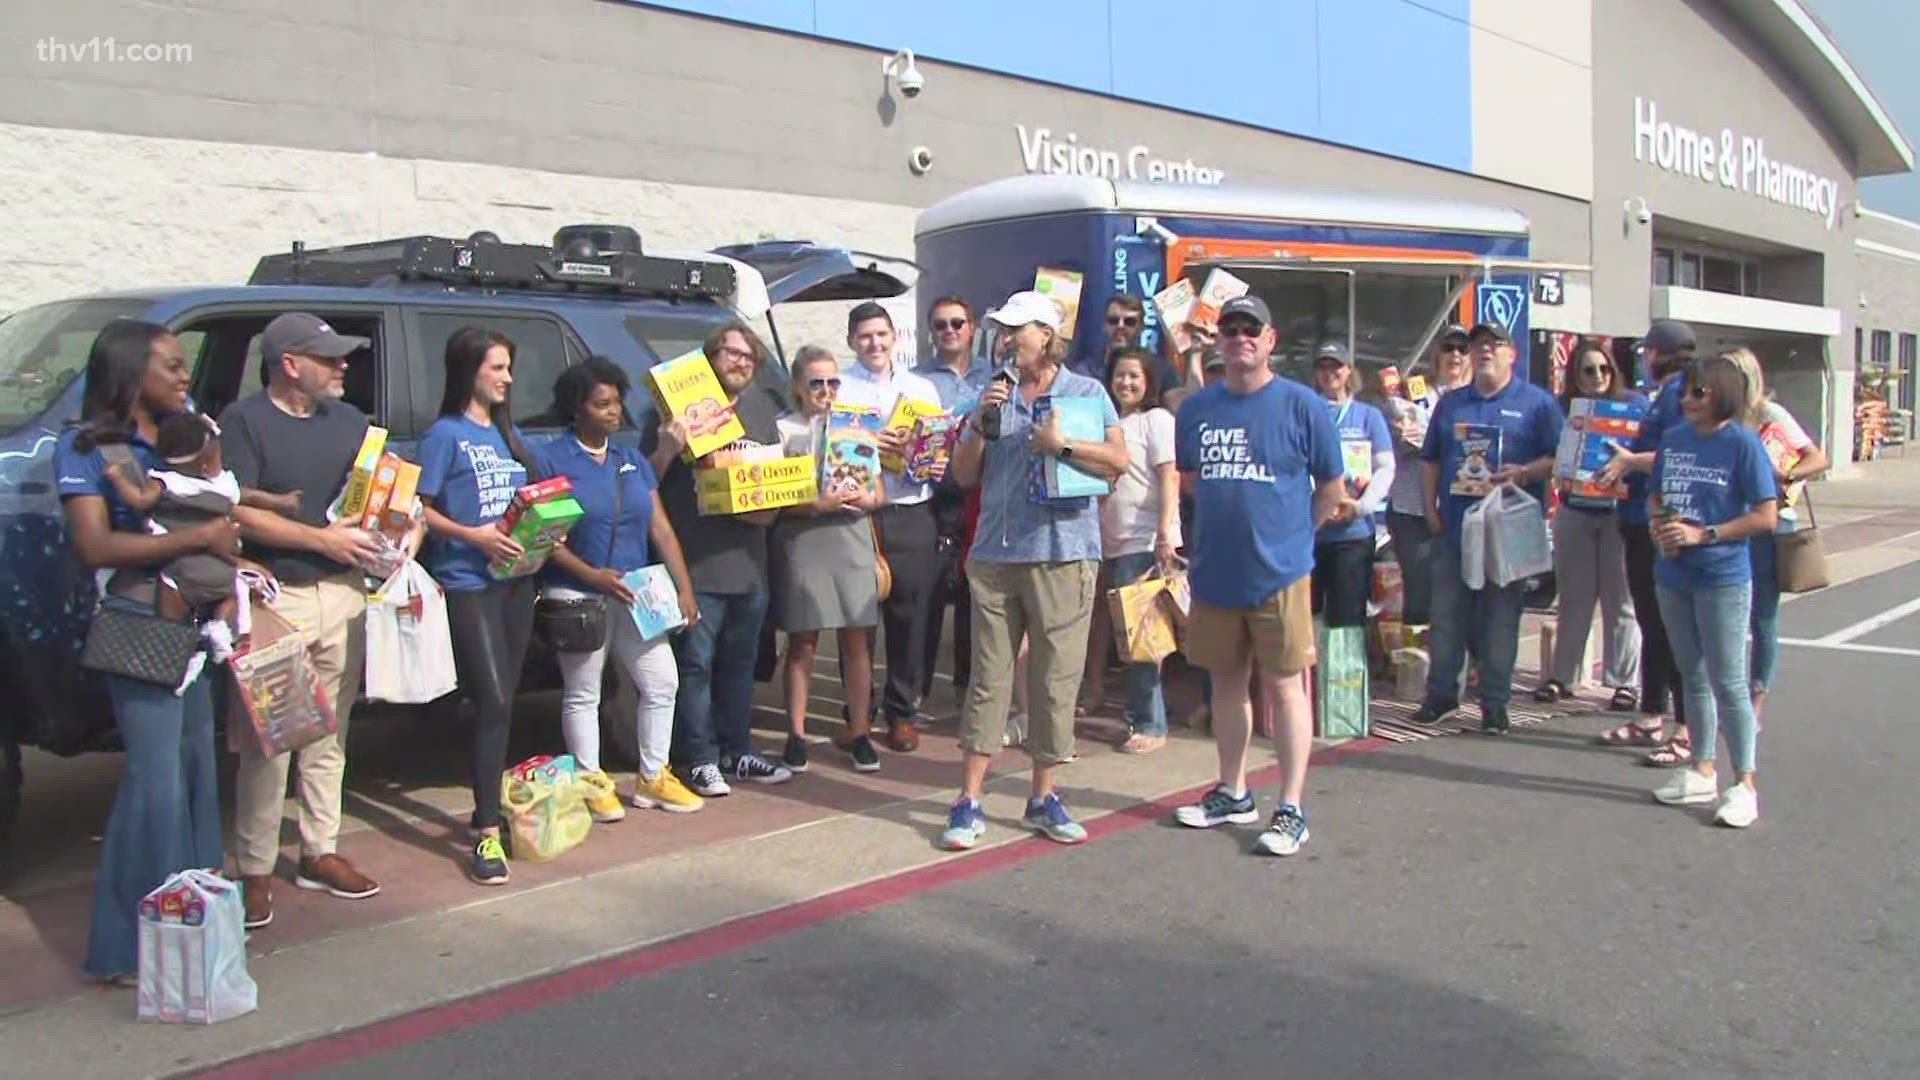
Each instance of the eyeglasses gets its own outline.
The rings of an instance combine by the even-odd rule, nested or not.
[[[842,386],[842,380],[837,377],[830,378],[810,378],[806,384],[810,391],[817,392],[823,389],[831,389],[836,391]]]
[[[722,346],[718,351],[720,359],[744,360],[751,361],[755,359],[755,354],[749,350]]]
[[[1242,322],[1222,324],[1219,328],[1219,335],[1222,339],[1233,337],[1258,338],[1265,328],[1256,323]]]
[[[1463,343],[1444,343],[1439,348],[1439,352],[1445,353],[1465,355],[1469,350],[1467,345]]]
[[[938,332],[956,332],[965,328],[970,321],[965,318],[956,318],[943,320],[937,319],[931,322],[932,328]]]
[[[1586,375],[1601,376],[1611,376],[1611,369],[1605,365],[1583,365],[1580,369],[1581,373]]]
[[[1132,328],[1138,326],[1141,321],[1139,317],[1130,315],[1122,316],[1108,315],[1106,319],[1106,324],[1111,327],[1121,327]]]

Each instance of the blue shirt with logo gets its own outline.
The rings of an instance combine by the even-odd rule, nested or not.
[[[980,511],[969,559],[992,563],[1034,563],[1098,560],[1102,557],[1099,510],[1095,498],[1034,502],[1028,495],[1029,466],[1033,455],[1027,443],[1032,425],[1032,408],[1017,387],[1001,411],[1001,437],[986,442],[982,460]],[[1097,397],[1102,404],[1103,429],[1119,427],[1119,418],[1104,388],[1096,381],[1060,368],[1046,395],[1053,397]]]
[[[566,542],[567,549],[590,566],[627,572],[649,564],[649,531],[658,481],[648,460],[635,448],[610,442],[604,462],[594,460],[569,430],[531,452],[537,470],[543,478],[563,476],[570,480],[572,496],[582,508],[583,516],[573,525]],[[591,588],[550,560],[542,572],[542,580],[584,590]]]
[[[1457,424],[1493,427],[1500,431],[1499,465],[1524,465],[1555,454],[1565,419],[1557,402],[1543,389],[1513,375],[1504,387],[1490,395],[1483,395],[1472,381],[1443,395],[1436,406],[1421,453],[1423,461],[1439,463],[1437,500],[1444,533],[1457,543],[1466,510],[1478,500],[1474,496],[1451,494],[1451,488],[1462,461],[1462,446],[1456,432]],[[1544,504],[1546,500],[1545,480],[1522,487],[1527,493]]]
[[[1667,430],[1661,441],[1650,478],[1652,489],[1659,494],[1663,507],[1688,522],[1701,526],[1720,525],[1746,514],[1753,505],[1778,497],[1771,461],[1757,435],[1739,423],[1729,422],[1706,434],[1684,421]],[[1671,590],[1692,590],[1738,585],[1752,580],[1749,545],[1745,540],[1684,547],[1672,559],[1662,555],[1656,560],[1656,583]]]
[[[1681,401],[1683,395],[1684,373],[1676,373],[1663,382],[1657,389],[1637,435],[1630,448],[1635,453],[1654,451],[1658,449],[1667,430],[1684,424]],[[1620,506],[1618,519],[1622,524],[1645,526],[1650,522],[1647,499],[1650,488],[1648,474],[1631,472],[1627,478],[1628,493]]]
[[[1325,400],[1297,382],[1276,376],[1261,388],[1245,395],[1233,394],[1222,381],[1183,401],[1176,423],[1176,466],[1182,473],[1194,473],[1189,579],[1194,597],[1217,608],[1250,610],[1309,573],[1313,565],[1312,497],[1315,485],[1344,476],[1340,442]]]
[[[1344,403],[1326,402],[1342,449],[1343,465],[1359,458],[1365,458],[1367,475],[1371,475],[1375,455],[1392,452],[1392,439],[1383,414],[1374,406],[1350,398]],[[1375,532],[1376,514],[1357,514],[1353,521],[1325,526],[1315,535],[1317,544],[1372,539]],[[1367,505],[1377,505],[1384,501],[1386,492],[1374,490],[1371,480],[1361,496],[1371,495]]]
[[[97,446],[83,453],[74,445],[81,428],[68,426],[58,437],[53,456],[57,492],[61,497],[95,495],[105,499],[109,512],[110,525],[116,531],[144,532],[143,516],[126,505],[107,476],[107,463],[102,449]],[[165,467],[156,450],[136,431],[122,444],[146,472],[151,472]]]
[[[507,442],[493,425],[476,422],[464,415],[439,417],[428,429],[417,446],[416,455],[422,470],[417,489],[418,496],[460,525],[475,526],[493,522],[506,512],[515,490],[529,482],[526,468],[513,457]],[[471,544],[431,534],[424,551],[424,564],[445,590],[474,591],[501,583],[488,574],[486,554]]]

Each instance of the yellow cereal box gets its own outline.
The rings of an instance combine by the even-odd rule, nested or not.
[[[689,441],[682,453],[683,460],[695,460],[745,436],[745,429],[733,413],[727,396],[704,353],[697,349],[656,365],[649,370],[649,384],[656,406],[664,417],[682,420],[688,429]]]
[[[1191,319],[1197,296],[1191,280],[1181,278],[1153,297],[1153,302],[1165,332],[1169,334],[1178,352],[1184,354],[1192,347],[1191,335],[1186,331],[1186,325]]]
[[[388,431],[381,427],[369,425],[361,446],[355,456],[344,487],[328,511],[330,520],[360,520],[365,512],[374,477],[384,454]]]
[[[403,460],[397,472],[384,514],[377,526],[396,539],[404,538],[412,529],[417,508],[417,486],[421,473],[420,466]]]
[[[809,503],[818,496],[817,478],[809,474],[806,478],[781,483],[745,486],[721,491],[701,490],[696,491],[696,508],[698,513],[705,516],[742,514]],[[812,459],[805,459],[811,469]]]
[[[1061,336],[1069,340],[1073,338],[1082,289],[1083,275],[1076,271],[1043,267],[1036,271],[1034,290],[1054,301],[1062,310]]]
[[[1224,269],[1214,268],[1209,273],[1197,297],[1190,315],[1190,322],[1210,329],[1215,328],[1223,306],[1230,300],[1247,293],[1250,287],[1247,283]]]
[[[943,415],[946,411],[937,404],[909,399],[903,394],[897,400],[890,416],[883,426],[884,430],[903,429],[912,432],[919,419]],[[902,455],[882,451],[881,460],[882,469],[899,474],[904,474],[906,463]]]
[[[799,455],[749,463],[694,469],[696,493],[713,494],[725,497],[736,491],[752,488],[779,485],[814,479],[817,474],[816,462],[811,455]]]

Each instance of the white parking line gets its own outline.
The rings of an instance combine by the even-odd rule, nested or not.
[[[1783,638],[1779,639],[1780,644],[1785,645],[1837,651],[1912,657],[1920,657],[1920,649],[1912,648],[1873,645],[1831,641],[1826,638],[1818,639]]]
[[[1818,641],[1828,644],[1842,644],[1866,635],[1920,611],[1920,598],[1916,598],[1864,620],[1822,636]]]

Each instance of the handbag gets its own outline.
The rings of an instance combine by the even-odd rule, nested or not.
[[[182,684],[193,656],[200,650],[201,630],[193,620],[175,621],[159,616],[151,607],[110,594],[104,598],[93,616],[82,651],[81,664],[83,669],[173,688]]]
[[[604,648],[607,638],[607,616],[605,596],[556,597],[543,594],[537,598],[534,613],[536,631],[552,651],[571,653],[592,653]],[[617,464],[615,468],[614,499],[606,562],[610,565],[616,539],[621,502],[621,486]]]
[[[1802,501],[1806,509],[1807,521],[1804,527],[1790,532],[1774,534],[1776,579],[1781,592],[1799,594],[1824,588],[1832,584],[1831,569],[1825,547],[1814,516],[1810,489],[1803,494]]]
[[[890,564],[885,555],[877,525],[871,516],[868,517],[875,557],[875,569],[878,601],[885,602],[890,595],[893,579]]]

